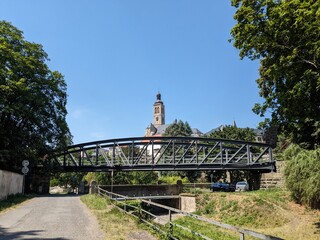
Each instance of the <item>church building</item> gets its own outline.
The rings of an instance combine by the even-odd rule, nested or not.
[[[158,92],[155,103],[153,105],[153,123],[150,123],[146,129],[145,137],[159,136],[163,136],[167,127],[171,125],[172,124],[165,124],[165,106],[162,100],[161,99],[161,94]],[[192,130],[192,137],[199,137],[203,136],[203,133],[201,132],[196,128],[191,128]]]

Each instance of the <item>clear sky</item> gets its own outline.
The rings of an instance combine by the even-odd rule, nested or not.
[[[259,97],[257,83],[259,61],[241,60],[237,51],[229,41],[231,29],[235,23],[233,16],[235,9],[231,7],[228,0],[57,0],[46,1],[39,0],[0,0],[0,19],[8,21],[24,32],[25,40],[42,44],[50,59],[49,65],[51,69],[61,72],[65,77],[68,88],[67,120],[75,143],[123,137],[143,136],[147,125],[153,121],[153,105],[159,90],[166,108],[166,123],[171,123],[176,119],[186,121],[193,127],[197,128],[204,133],[223,124],[231,124],[235,120],[239,127],[257,127],[258,123],[263,120],[252,112],[253,104],[263,100]]]

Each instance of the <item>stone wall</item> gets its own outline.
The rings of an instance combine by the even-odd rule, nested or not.
[[[16,173],[3,170],[0,170],[0,200],[2,199],[6,199],[8,195],[22,193],[23,181],[23,175]]]
[[[134,197],[137,196],[154,196],[161,195],[159,196],[172,195],[178,195],[180,194],[182,190],[182,186],[177,184],[171,184],[173,185],[165,184],[162,184],[158,185],[112,185],[114,186],[107,185],[101,186],[100,184],[100,187],[110,192],[113,192],[121,195]]]
[[[260,188],[263,189],[273,188],[277,187],[280,188],[284,188],[285,186],[284,170],[285,168],[285,161],[277,161],[276,164],[277,172],[265,173],[262,174],[261,179],[261,183]]]

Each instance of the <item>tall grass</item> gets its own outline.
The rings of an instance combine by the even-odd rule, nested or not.
[[[284,157],[288,160],[286,166],[285,171],[286,185],[288,189],[289,189],[294,200],[299,203],[304,204],[312,208],[320,209],[320,148],[313,150],[305,150],[293,145],[284,152]]]
[[[26,195],[18,194],[16,195],[9,195],[7,199],[3,200],[0,201],[0,212],[10,208],[14,207],[19,204],[25,201],[34,197],[34,195]]]

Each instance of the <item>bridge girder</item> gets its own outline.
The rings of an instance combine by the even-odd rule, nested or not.
[[[260,143],[208,138],[186,137],[136,137],[132,138],[112,139],[100,141],[84,143],[70,146],[62,152],[56,152],[49,157],[54,161],[58,167],[65,171],[81,171],[85,172],[98,171],[140,171],[155,170],[159,171],[184,170],[251,170],[263,172],[275,171],[275,162],[272,157],[272,151],[269,145]]]

